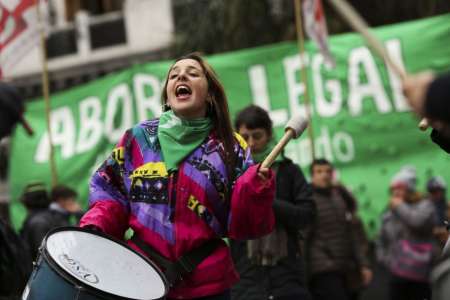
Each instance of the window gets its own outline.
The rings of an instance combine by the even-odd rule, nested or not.
[[[76,34],[72,25],[71,27],[52,32],[49,36],[46,41],[47,51],[47,55],[49,59],[65,55],[73,54],[77,53],[77,49]]]
[[[123,0],[65,0],[66,8],[66,20],[69,22],[74,21],[75,16],[78,11],[83,10],[87,11],[91,15],[100,15],[111,12],[121,11],[123,7]]]

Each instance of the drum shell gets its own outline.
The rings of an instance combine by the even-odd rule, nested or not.
[[[63,299],[72,300],[90,300],[121,299],[119,298],[109,298],[98,295],[91,294],[88,289],[76,283],[72,282],[67,278],[61,276],[59,272],[56,272],[44,257],[40,255],[23,295],[21,300],[39,300],[43,299],[48,300],[59,300]]]
[[[167,288],[168,284],[163,274],[156,266],[156,265],[143,256],[132,249],[124,243],[99,232],[95,232],[81,228],[64,227],[60,227],[49,232],[44,239],[39,251],[39,256],[22,297],[22,300],[75,300],[137,300],[132,298],[121,297],[92,287],[79,280],[58,265],[50,255],[47,250],[45,245],[48,237],[53,233],[66,230],[73,230],[86,232],[109,239],[127,248],[143,258],[159,272]],[[145,299],[148,300],[159,300],[157,299]],[[165,299],[164,297],[158,299]]]

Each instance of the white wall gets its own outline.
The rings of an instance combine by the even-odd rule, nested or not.
[[[158,45],[167,45],[171,42],[173,37],[174,27],[172,18],[171,1],[163,0],[127,0],[124,8],[126,17],[127,37],[133,46],[133,50],[154,50],[162,47]]]

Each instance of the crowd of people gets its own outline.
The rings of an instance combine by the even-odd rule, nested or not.
[[[412,167],[404,167],[393,178],[389,188],[391,199],[382,219],[382,224],[379,235],[375,242],[375,257],[371,257],[369,249],[371,245],[365,235],[363,225],[357,214],[357,201],[349,190],[341,184],[334,182],[334,166],[325,159],[316,159],[310,167],[311,183],[307,182],[300,168],[287,158],[282,155],[273,166],[276,171],[276,192],[273,208],[276,220],[274,229],[271,233],[260,238],[247,241],[231,240],[229,246],[240,280],[231,288],[231,299],[359,299],[360,294],[370,283],[373,277],[372,264],[378,263],[384,268],[384,272],[378,272],[377,276],[389,276],[389,299],[431,299],[430,272],[439,259],[441,250],[449,237],[445,222],[449,216],[446,195],[447,185],[441,177],[432,177],[426,185],[427,193],[422,194],[417,191],[415,171]],[[63,185],[56,186],[48,193],[43,183],[35,182],[26,186],[20,199],[27,210],[27,215],[18,236],[2,220],[3,242],[8,244],[7,253],[2,252],[2,281],[0,293],[6,299],[13,299],[3,295],[14,294],[19,297],[32,269],[32,261],[38,257],[39,248],[46,234],[52,229],[62,226],[77,225],[82,215],[82,211],[76,199],[77,195],[75,191]],[[259,163],[270,150],[273,143],[272,123],[266,111],[256,106],[249,106],[237,116],[235,127],[255,153],[254,160]],[[424,258],[420,260],[413,260],[416,253],[422,254]]]
[[[83,212],[77,199],[77,195],[76,191],[64,185],[58,185],[54,187],[48,192],[47,187],[41,182],[32,182],[25,187],[20,200],[28,212],[18,234],[12,230],[9,225],[4,220],[0,218],[1,239],[0,248],[0,283],[0,299],[15,299],[19,297],[23,291],[26,283],[32,271],[32,262],[37,260],[42,242],[47,233],[51,230],[59,227],[70,226],[75,226],[78,224]]]
[[[93,175],[90,185],[89,209],[84,214],[76,199],[78,193],[66,186],[57,185],[49,192],[43,182],[28,183],[20,199],[27,210],[27,216],[18,236],[4,221],[0,223],[3,241],[0,245],[0,295],[8,299],[19,297],[32,268],[31,261],[39,257],[39,247],[47,233],[55,227],[75,225],[123,239],[126,231],[131,227],[133,234],[128,243],[131,247],[160,262],[163,271],[192,253],[205,253],[194,266],[168,277],[170,288],[167,299],[198,299],[209,300],[272,299],[351,300],[360,298],[362,292],[378,276],[388,276],[389,299],[431,300],[431,276],[433,269],[445,259],[440,254],[449,236],[445,223],[448,217],[446,194],[447,185],[441,177],[433,177],[428,181],[426,194],[419,191],[414,167],[405,166],[393,177],[389,188],[390,197],[375,244],[375,260],[371,256],[371,247],[358,214],[358,202],[350,190],[336,180],[335,167],[326,159],[315,159],[310,166],[310,183],[296,164],[282,154],[275,161],[271,167],[264,167],[260,164],[276,144],[269,114],[264,109],[252,105],[239,111],[232,126],[224,89],[211,67],[196,53],[177,59],[169,70],[163,90],[163,114],[157,119],[142,122],[125,132],[113,152]],[[418,105],[426,93],[411,92],[412,87],[405,84],[406,94],[410,94],[417,112],[427,117],[434,106]],[[446,136],[445,121],[439,121],[439,132]],[[374,271],[374,264],[381,264],[384,274]],[[426,77],[427,83],[415,87],[428,86],[433,79]]]

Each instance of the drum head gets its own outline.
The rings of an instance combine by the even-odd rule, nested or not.
[[[85,284],[106,293],[130,299],[158,299],[164,297],[167,291],[165,281],[158,270],[147,260],[126,245],[94,233],[78,228],[72,229],[56,230],[48,234],[45,241],[45,252],[57,265],[73,277]]]

